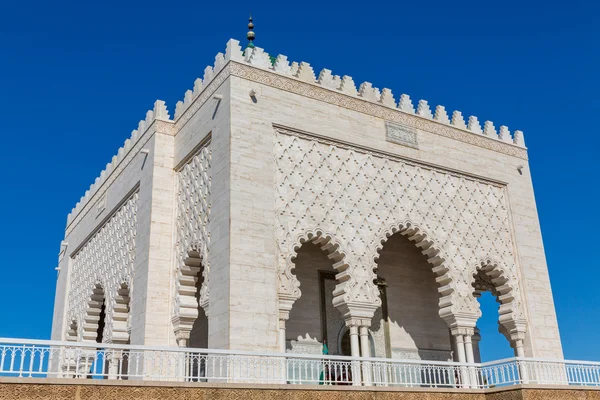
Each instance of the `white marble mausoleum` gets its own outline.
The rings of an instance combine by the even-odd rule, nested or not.
[[[555,359],[563,358],[523,132],[438,107],[364,83],[357,84],[342,71],[314,71],[308,62],[290,62],[251,44],[244,49],[237,40],[229,40],[224,54],[220,53],[170,114],[164,102],[158,100],[69,214],[60,251],[52,338],[58,340],[160,346],[322,354],[324,342],[331,354],[445,361],[478,362],[478,320],[481,314],[477,297],[489,290],[499,302],[498,327],[518,356]]]

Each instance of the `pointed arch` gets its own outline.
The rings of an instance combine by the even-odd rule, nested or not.
[[[354,278],[345,259],[347,254],[342,248],[341,242],[335,238],[333,234],[319,228],[304,231],[301,235],[298,235],[292,244],[290,253],[284,256],[285,264],[283,271],[280,271],[279,278],[279,287],[280,309],[291,308],[292,304],[301,296],[300,285],[299,281],[293,272],[298,251],[304,243],[310,242],[318,246],[333,262],[333,267],[338,273],[336,277],[338,281],[338,285],[336,288],[336,297],[341,296],[346,292],[345,286],[353,284]],[[285,307],[280,303],[286,303]]]
[[[289,253],[280,255],[285,267],[280,273],[279,309],[280,327],[279,345],[282,352],[292,349],[292,351],[304,351],[320,354],[322,350],[321,345],[326,341],[334,347],[330,347],[330,351],[335,351],[335,346],[327,340],[332,338],[334,326],[344,325],[352,305],[345,300],[347,293],[355,281],[353,273],[347,259],[342,243],[330,232],[317,228],[306,230],[289,242]]]
[[[375,250],[372,257],[374,269],[384,244],[388,241],[391,236],[397,233],[407,237],[409,241],[413,242],[427,258],[427,262],[432,265],[432,270],[436,277],[436,281],[438,284],[438,291],[440,295],[439,304],[440,309],[439,313],[442,318],[452,315],[453,295],[455,291],[453,278],[447,265],[440,249],[436,246],[435,242],[428,233],[408,219],[401,222],[395,223],[387,226],[380,231],[378,235]],[[371,278],[370,282],[373,290],[379,292]],[[375,277],[375,271],[373,271],[373,280]]]
[[[473,288],[473,298],[481,297],[481,292],[490,291],[500,305],[498,310],[499,316],[498,322],[500,326],[499,331],[512,343],[512,336],[526,331],[526,325],[521,308],[519,291],[515,279],[510,276],[508,268],[501,263],[489,258],[484,258],[479,260],[472,275],[471,285]],[[478,315],[481,316],[481,311],[479,310]]]

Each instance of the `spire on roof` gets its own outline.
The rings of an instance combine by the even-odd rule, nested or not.
[[[247,47],[252,48],[254,48],[254,46],[253,42],[255,38],[255,34],[253,31],[254,27],[253,20],[251,14],[250,15],[249,19],[248,28],[249,30],[247,34],[247,38],[249,42]]]

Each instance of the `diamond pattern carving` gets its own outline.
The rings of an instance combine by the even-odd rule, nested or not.
[[[510,309],[512,319],[521,317],[521,307],[505,188],[498,184],[345,145],[277,127],[275,142],[276,172],[276,202],[280,273],[280,299],[300,297],[299,283],[291,271],[296,249],[307,239],[306,232],[324,232],[321,236],[330,237],[336,252],[344,256],[339,269],[335,303],[371,304],[373,309],[380,304],[378,291],[373,283],[375,262],[379,251],[389,236],[396,232],[406,235],[429,257],[439,284],[441,313],[459,313],[481,314],[473,293],[474,275],[484,260],[494,260],[493,264],[501,273],[512,299]]]
[[[203,280],[199,303],[207,312],[209,291],[208,286],[208,272],[210,268],[208,261],[208,248],[210,240],[210,235],[208,227],[210,215],[210,164],[211,156],[210,143],[199,150],[177,174],[176,186],[177,204],[175,221],[176,227],[176,264],[175,269],[176,279],[174,313],[174,320],[176,327],[176,331],[182,330],[188,334],[193,324],[198,315],[196,293],[196,287],[201,260],[203,268],[202,272]]]
[[[70,285],[68,297],[69,308],[67,314],[67,335],[73,337],[69,332],[72,322],[76,322],[78,339],[82,339],[84,332],[84,327],[88,312],[93,308],[98,308],[93,305],[95,292],[103,293],[105,298],[106,312],[106,323],[103,334],[103,342],[113,342],[113,315],[118,308],[117,303],[122,303],[122,284],[132,290],[132,279],[134,271],[135,247],[137,228],[138,195],[136,191],[100,228],[77,252],[73,257],[70,273]],[[128,331],[131,323],[127,321],[127,326]]]

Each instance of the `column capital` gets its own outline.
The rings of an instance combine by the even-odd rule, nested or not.
[[[279,318],[278,318],[281,323],[282,320],[285,324],[285,321],[289,320],[290,311],[289,310],[279,309]]]
[[[449,314],[444,317],[443,318],[447,324],[451,331],[453,335],[461,334],[462,335],[473,335],[477,320],[479,319],[479,315],[472,313],[464,312],[459,313],[455,313]]]
[[[515,341],[519,340],[524,341],[525,339],[526,334],[527,333],[518,331],[516,332],[511,332],[510,335],[510,339],[511,341]]]
[[[286,323],[287,319],[284,319],[280,317],[278,323],[278,328],[280,329],[284,329],[284,331],[286,327]]]
[[[470,337],[474,335],[474,327],[458,326],[456,327],[452,327],[451,330],[451,334],[454,336],[466,336]]]
[[[196,318],[183,318],[178,315],[172,318],[172,322],[173,322],[176,340],[179,342],[181,340],[189,340],[192,327],[194,322]]]
[[[345,321],[346,326],[351,327],[353,326],[358,327],[367,327],[367,328],[371,326],[371,319],[359,318],[346,318]]]
[[[361,325],[366,325],[370,326],[371,320],[379,306],[375,304],[364,302],[348,302],[343,299],[341,295],[333,298],[333,304],[341,313],[345,321],[353,320],[360,321],[364,321],[357,324]],[[346,321],[346,325],[350,324]]]
[[[282,315],[287,316],[285,319],[289,319],[289,314],[294,304],[297,299],[294,295],[292,295],[285,293],[278,293],[278,306],[280,317],[281,319]]]

